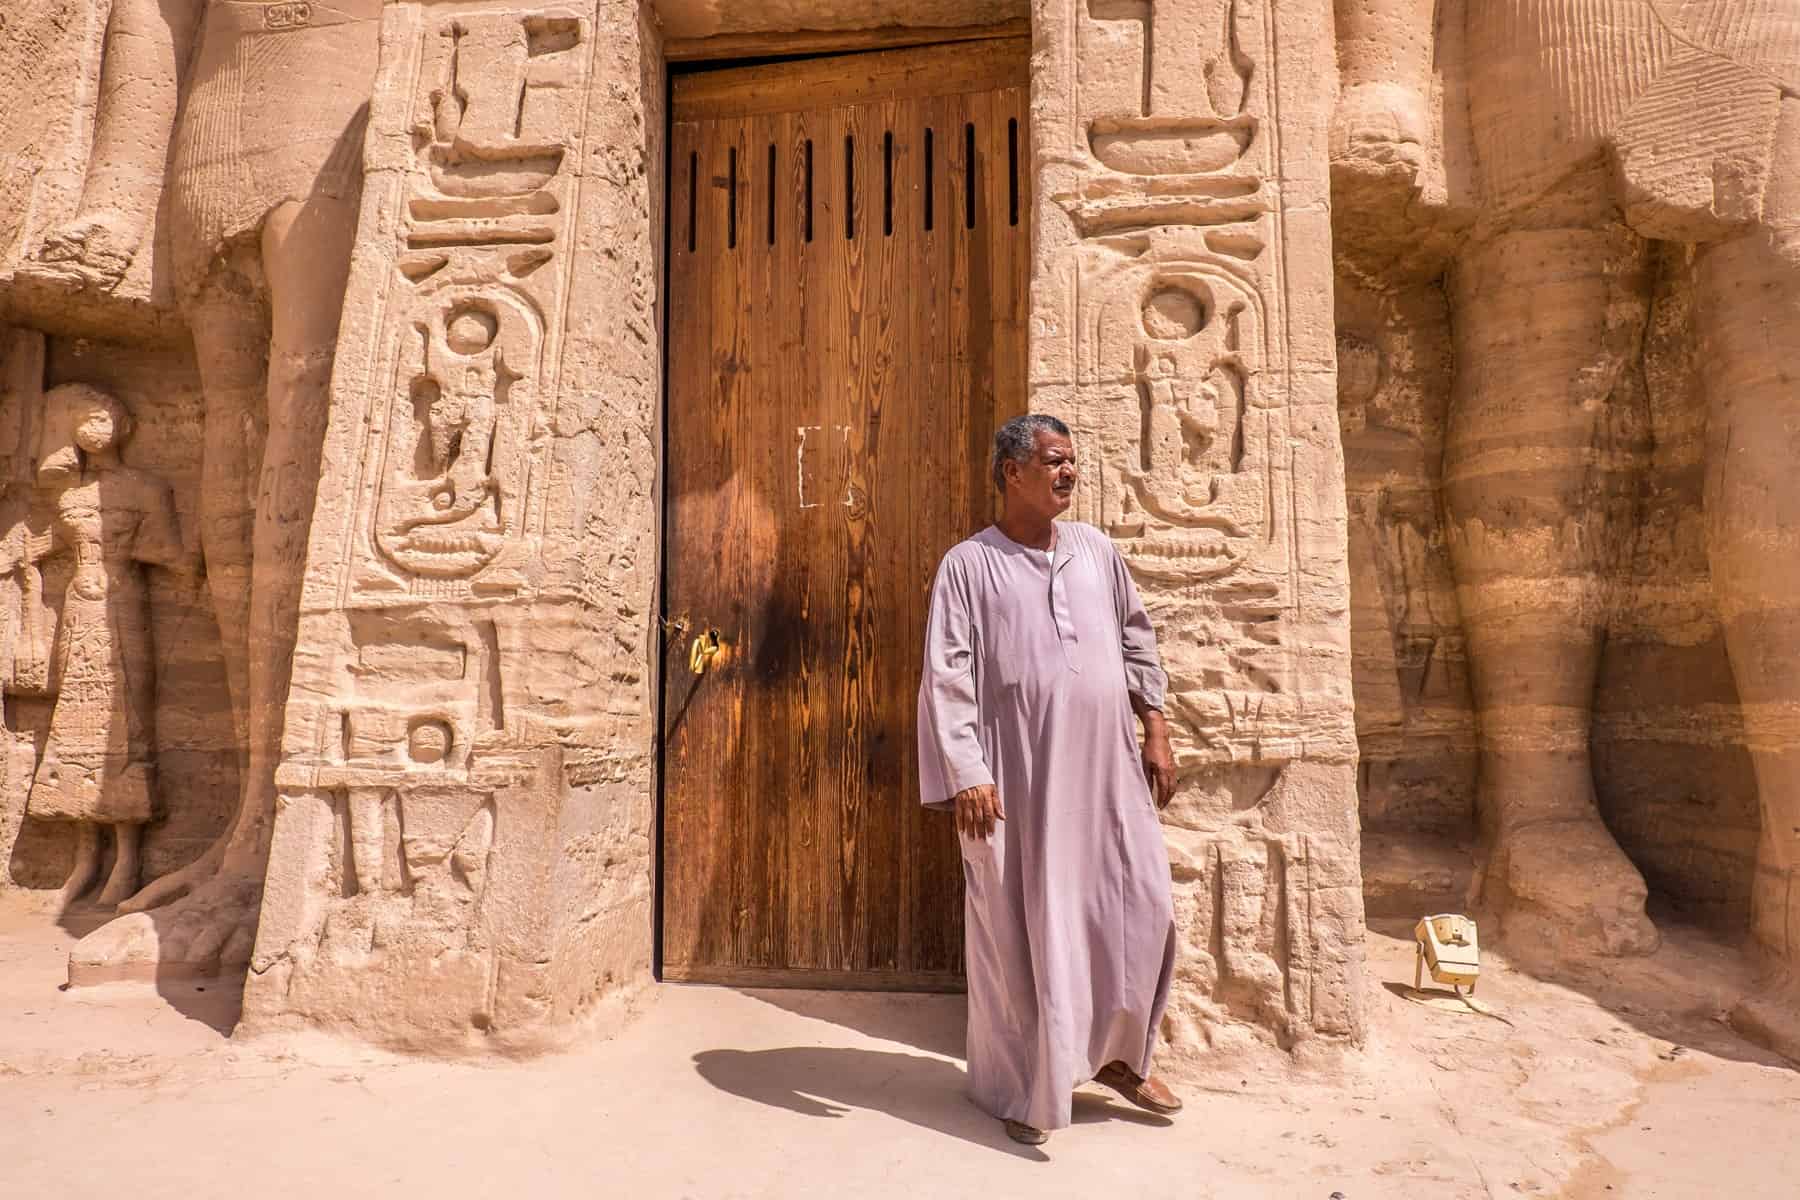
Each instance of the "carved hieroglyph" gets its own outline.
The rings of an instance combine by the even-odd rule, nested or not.
[[[1034,107],[1040,225],[1033,292],[1032,407],[1060,415],[1074,427],[1085,478],[1076,513],[1115,537],[1154,616],[1171,682],[1169,706],[1182,785],[1166,815],[1184,941],[1168,1033],[1179,1050],[1269,1035],[1288,1048],[1314,1037],[1360,1038],[1361,908],[1350,700],[1342,474],[1335,413],[1324,142],[1329,107],[1316,83],[1329,70],[1327,6],[1248,0],[1041,0],[1035,7],[1046,88]]]
[[[460,1039],[533,1042],[601,996],[642,983],[649,967],[650,650],[656,341],[647,319],[653,291],[648,130],[657,127],[655,97],[641,98],[639,20],[635,4],[400,3],[387,7],[365,160],[366,182],[307,572],[268,883],[245,1012],[252,1023],[352,1025],[394,1042],[445,1047]]]

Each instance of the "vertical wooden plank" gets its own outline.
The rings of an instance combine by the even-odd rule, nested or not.
[[[665,970],[683,970],[692,955],[687,903],[685,833],[688,742],[674,719],[681,705],[682,679],[671,669],[681,636],[665,629],[662,638],[662,771],[663,781],[662,842],[658,876],[662,895],[661,929],[662,960]],[[695,288],[694,251],[687,234],[691,205],[689,197],[694,131],[693,124],[677,121],[671,124],[668,206],[669,229],[667,338],[668,346],[667,403],[673,413],[693,386],[684,365],[692,356],[696,329],[687,309]],[[687,447],[671,438],[665,446],[664,617],[685,602],[685,522],[681,519],[692,460]]]
[[[822,316],[823,312],[821,256],[824,127],[817,113],[799,112],[792,119],[791,199],[795,231],[782,256],[793,265],[795,284],[787,364],[792,387],[784,399],[783,452],[793,456],[794,468],[787,476],[793,537],[780,559],[790,612],[785,644],[789,774],[780,796],[786,808],[790,851],[785,879],[787,927],[783,961],[790,969],[818,964],[819,916],[824,907],[818,866],[822,844],[818,798],[825,785],[821,770],[821,725],[825,715],[819,674],[815,628],[822,605],[820,547],[825,525],[816,465],[820,421]]]
[[[870,748],[870,771],[880,785],[875,802],[888,846],[883,858],[894,865],[883,878],[872,869],[872,888],[886,897],[887,911],[881,937],[871,946],[870,959],[876,969],[912,972],[917,890],[914,830],[918,820],[913,687],[921,659],[921,632],[916,593],[918,549],[913,539],[912,480],[925,464],[916,451],[922,398],[919,383],[928,350],[919,332],[920,307],[906,299],[886,302],[893,329],[893,355],[888,376],[889,409],[878,430],[881,507],[878,511],[878,532],[884,555],[884,620],[881,651],[882,711],[878,732]],[[919,250],[917,169],[922,131],[920,102],[911,99],[884,105],[884,125],[892,137],[891,191],[892,231],[887,236],[883,293],[897,299],[915,296],[914,273]]]
[[[735,235],[741,220],[734,189],[733,152],[742,164],[743,122],[721,120],[712,124],[708,170],[701,183],[711,196],[704,210],[715,228],[710,262],[713,324],[709,361],[711,434],[719,464],[716,495],[722,511],[712,523],[713,545],[694,548],[712,567],[705,605],[693,614],[702,627],[716,626],[729,642],[741,644],[753,603],[746,595],[749,496],[740,461],[746,436],[743,365],[751,335],[744,309],[743,250]],[[700,677],[699,688],[715,721],[718,751],[714,758],[714,775],[704,786],[710,796],[706,877],[699,923],[699,956],[706,963],[731,961],[739,898],[733,891],[734,830],[741,824],[742,789],[734,785],[744,765],[744,714],[733,671],[722,668]]]
[[[905,301],[905,248],[909,243],[895,188],[905,168],[906,140],[902,120],[914,103],[889,101],[863,108],[869,179],[864,343],[867,348],[863,407],[852,433],[853,459],[861,479],[851,484],[864,495],[861,541],[863,619],[860,636],[864,651],[857,683],[868,716],[856,749],[862,837],[856,893],[861,917],[853,927],[856,966],[862,970],[895,971],[899,962],[902,893],[894,874],[904,850],[900,787],[905,778],[899,754],[904,719],[897,703],[903,682],[916,668],[913,658],[915,637],[906,624],[906,432],[913,419],[906,387],[917,348],[909,339],[911,304]]]
[[[869,716],[866,686],[867,650],[865,635],[868,611],[866,483],[858,457],[871,382],[869,368],[873,315],[868,308],[867,263],[869,249],[878,233],[873,229],[866,108],[850,105],[838,110],[837,164],[842,183],[839,191],[846,220],[836,276],[840,309],[837,376],[832,421],[839,477],[833,492],[842,578],[835,643],[836,723],[828,735],[833,745],[837,849],[832,893],[830,968],[844,971],[854,967],[860,922],[868,915],[860,909],[858,890],[864,831],[859,745],[867,733]]]
[[[997,394],[995,323],[995,262],[1005,226],[995,223],[993,197],[999,177],[992,152],[993,96],[991,92],[965,96],[969,142],[973,150],[972,226],[965,222],[969,260],[968,271],[969,369],[970,375],[969,446],[972,459],[990,448]]]
[[[914,525],[910,541],[914,557],[913,612],[916,663],[923,658],[923,632],[936,565],[946,550],[966,534],[960,519],[964,472],[945,455],[945,446],[961,446],[953,431],[955,413],[950,384],[949,328],[955,317],[945,302],[953,229],[946,216],[951,212],[946,149],[955,139],[947,132],[953,124],[945,100],[934,98],[920,106],[920,168],[929,152],[931,170],[916,173],[920,202],[913,223],[918,241],[913,280],[916,337],[924,352],[915,383],[917,426],[916,456],[922,468],[914,474]],[[909,744],[908,805],[912,819],[909,829],[908,882],[911,893],[912,934],[909,938],[909,957],[912,971],[941,971],[961,968],[962,869],[950,819],[919,806],[916,755]],[[929,189],[931,228],[926,228],[926,189]]]
[[[1017,107],[1017,88],[988,92],[982,99],[985,115],[985,160],[990,164],[984,196],[990,238],[989,247],[991,343],[993,347],[994,406],[987,413],[987,437],[1000,422],[1025,411],[1027,404],[1025,328],[1022,314],[1028,267],[1021,256],[1023,230],[1028,229],[1023,190],[1019,195],[1018,222],[1014,224],[1009,155],[1009,121],[1018,121],[1021,140],[1025,131]]]
[[[961,152],[964,109],[960,97],[945,97],[934,100],[934,226],[931,236],[929,287],[934,298],[932,334],[936,348],[931,385],[935,425],[941,431],[935,444],[925,448],[932,461],[943,463],[967,462],[967,375],[966,286],[959,286],[964,238],[961,203]],[[951,470],[944,486],[935,490],[923,511],[931,518],[919,537],[922,552],[936,562],[953,544],[977,530],[958,471]],[[927,894],[960,897],[963,879],[961,859],[952,822],[922,817],[927,847],[922,855],[923,887]],[[961,918],[960,904],[953,917]]]
[[[673,756],[666,794],[669,805],[665,822],[668,903],[665,916],[665,968],[676,974],[703,963],[702,930],[712,858],[714,779],[718,772],[716,714],[686,666],[686,645],[711,598],[706,569],[706,545],[716,537],[723,467],[710,419],[693,420],[691,413],[709,414],[712,405],[713,269],[717,224],[711,217],[714,196],[710,187],[712,138],[706,126],[682,126],[678,140],[688,150],[691,183],[682,200],[692,197],[693,250],[675,254],[671,314],[673,373],[670,380],[681,412],[689,417],[672,425],[670,440],[670,608],[676,616],[690,615],[690,626],[672,648],[668,708]]]
[[[946,285],[949,363],[947,398],[953,414],[948,428],[954,435],[944,450],[954,454],[959,448],[965,460],[978,457],[984,450],[970,420],[977,397],[985,390],[976,373],[983,360],[979,343],[986,341],[989,332],[977,321],[975,299],[977,291],[985,292],[985,283],[971,265],[975,231],[966,222],[966,200],[973,181],[965,151],[967,130],[973,117],[967,95],[946,98],[945,174],[947,185],[946,238],[948,254]],[[964,506],[956,515],[959,528],[965,537],[981,527],[981,514]]]
[[[790,963],[794,931],[806,920],[806,909],[796,910],[796,864],[805,861],[804,830],[795,797],[804,793],[809,762],[804,747],[810,736],[795,633],[804,620],[809,600],[809,544],[796,487],[796,399],[804,384],[801,376],[807,283],[801,267],[804,192],[802,116],[784,113],[770,122],[770,135],[776,149],[772,204],[775,240],[768,248],[772,293],[764,327],[773,382],[768,390],[770,501],[780,534],[768,557],[773,580],[768,615],[768,634],[757,661],[767,699],[765,763],[754,784],[761,802],[771,810],[769,845],[746,849],[762,855],[769,880],[767,966],[784,967]]]
[[[768,658],[780,587],[771,566],[782,531],[778,509],[779,461],[773,445],[777,437],[779,343],[773,312],[780,301],[767,234],[770,208],[767,146],[771,145],[771,119],[763,115],[743,122],[737,169],[737,260],[740,265],[742,317],[751,334],[735,370],[741,386],[743,441],[736,449],[746,531],[743,636],[727,668],[742,716],[742,759],[726,786],[732,790],[734,818],[729,830],[733,884],[733,965],[767,967],[781,965],[773,946],[771,912],[782,907],[780,869],[771,870],[771,858],[779,859],[774,788],[779,788],[785,765],[770,750],[785,743],[784,715],[772,707]]]
[[[909,304],[913,370],[908,374],[909,452],[917,468],[907,474],[909,567],[907,620],[915,635],[905,679],[915,684],[923,657],[923,630],[928,611],[930,581],[948,523],[948,497],[955,489],[954,476],[942,479],[934,469],[939,452],[932,447],[944,437],[944,397],[947,372],[942,305],[938,301],[943,174],[938,165],[942,142],[942,105],[936,98],[912,104],[907,126],[912,148],[905,176],[908,182],[905,225],[911,240],[904,294],[919,299]],[[895,801],[906,816],[905,845],[900,864],[903,901],[902,968],[910,972],[934,968],[934,948],[945,935],[944,921],[960,919],[960,869],[952,878],[943,862],[933,860],[931,834],[943,816],[922,809],[918,794],[914,689],[906,690],[902,742],[895,752],[905,763],[903,790]],[[939,893],[949,886],[949,900]],[[925,227],[929,208],[932,228]]]
[[[843,705],[844,618],[848,576],[843,499],[845,482],[839,446],[849,412],[848,394],[855,381],[851,357],[858,315],[852,310],[849,283],[852,256],[855,252],[853,172],[847,170],[845,139],[853,131],[844,108],[820,114],[814,141],[814,237],[808,263],[818,279],[817,302],[809,323],[810,371],[813,385],[811,435],[819,441],[807,457],[812,466],[807,489],[818,531],[814,547],[817,604],[806,629],[812,700],[818,707],[814,733],[817,788],[810,797],[815,843],[811,872],[815,898],[808,958],[798,965],[820,970],[842,970],[843,886],[842,882],[844,777],[841,748],[850,718]]]

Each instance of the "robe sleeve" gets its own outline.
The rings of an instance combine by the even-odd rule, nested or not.
[[[948,557],[940,565],[933,587],[925,638],[925,653],[918,703],[918,744],[921,803],[930,808],[948,809],[954,796],[967,788],[994,783],[977,735],[976,637],[963,573]]]
[[[1163,711],[1166,695],[1167,677],[1160,658],[1153,625],[1141,601],[1124,560],[1109,537],[1103,535],[1111,563],[1114,597],[1121,635],[1121,645],[1129,694],[1149,708]]]

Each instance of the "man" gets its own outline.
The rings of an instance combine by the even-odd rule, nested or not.
[[[965,870],[969,1074],[972,1097],[1020,1143],[1039,1144],[1070,1122],[1072,1089],[1094,1078],[1141,1107],[1167,1116],[1182,1104],[1148,1069],[1173,972],[1175,941],[1169,863],[1157,812],[1174,793],[1173,760],[1161,707],[1166,683],[1151,625],[1119,553],[1102,531],[1056,519],[1071,503],[1078,476],[1069,429],[1053,417],[1032,414],[1009,421],[996,433],[992,470],[1005,502],[1003,519],[948,552],[933,585],[918,715],[922,801],[930,808],[954,810]],[[1133,726],[1134,711],[1146,733],[1141,755]]]

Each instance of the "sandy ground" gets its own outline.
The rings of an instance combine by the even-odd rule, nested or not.
[[[59,990],[70,935],[0,896],[0,1197],[236,1198],[427,1196],[631,1197],[1098,1196],[1318,1198],[1567,1196],[1576,1200],[1789,1199],[1800,1193],[1800,1072],[1738,1039],[1718,1016],[1745,977],[1735,954],[1681,934],[1653,961],[1558,985],[1515,972],[1489,951],[1479,997],[1513,1023],[1416,1004],[1393,990],[1411,978],[1411,946],[1400,927],[1371,931],[1368,1053],[1328,1076],[1219,1065],[1184,1086],[1189,1108],[1173,1123],[1125,1107],[1088,1088],[1077,1096],[1076,1123],[1041,1150],[1017,1147],[962,1097],[960,999],[657,987],[623,1033],[541,1061],[468,1064],[401,1058],[343,1042],[226,1038],[237,998],[219,985],[131,985]]]

